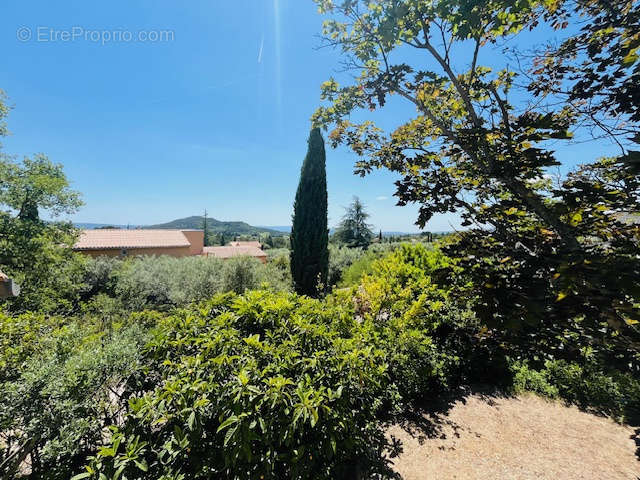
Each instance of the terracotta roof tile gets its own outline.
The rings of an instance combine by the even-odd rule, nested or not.
[[[156,248],[179,247],[189,247],[190,243],[184,234],[179,230],[156,230],[138,229],[134,230],[118,229],[96,229],[94,230],[83,230],[78,240],[74,246],[74,250],[90,250],[136,248]]]
[[[262,244],[258,241],[233,241],[228,243],[230,246],[239,247],[248,247],[248,246],[257,248],[261,249],[262,248]]]

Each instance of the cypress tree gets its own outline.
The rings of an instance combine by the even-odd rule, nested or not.
[[[295,290],[300,294],[316,296],[320,293],[319,286],[326,285],[328,273],[328,237],[326,169],[326,159],[324,141],[319,128],[313,128],[308,139],[308,150],[301,169],[301,173],[294,204],[293,223],[290,239],[291,246],[290,265]]]
[[[204,212],[203,223],[203,227],[204,235],[203,242],[204,246],[209,246],[209,236],[208,231],[207,216],[207,212],[205,208]]]

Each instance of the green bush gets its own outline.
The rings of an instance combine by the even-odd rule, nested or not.
[[[372,272],[373,264],[381,255],[371,252],[363,252],[360,256],[343,271],[338,284],[341,288],[358,285],[365,274]]]
[[[130,310],[142,310],[146,308],[165,308],[179,305],[183,305],[206,298],[215,293],[220,291],[222,287],[222,273],[223,261],[218,259],[203,257],[194,257],[176,258],[165,256],[158,257],[146,256],[126,261],[116,275],[115,293]]]
[[[437,250],[418,243],[402,245],[383,258],[369,262],[368,273],[363,274],[360,284],[349,289],[338,290],[334,294],[337,303],[353,306],[352,314],[370,335],[369,342],[387,353],[391,381],[400,394],[404,402],[425,398],[446,391],[449,387],[468,379],[476,360],[484,350],[476,338],[479,328],[475,318],[464,305],[457,305],[449,300],[447,292],[431,281],[430,272],[447,263],[448,259]]]
[[[372,244],[365,250],[361,248],[353,248],[332,244],[329,247],[330,260],[329,267],[329,285],[333,286],[340,284],[341,287],[356,285],[364,273],[368,273],[372,262],[397,249],[404,244],[397,242],[392,243],[378,243]],[[353,266],[353,271],[349,268]]]
[[[246,290],[255,289],[265,283],[270,285],[274,290],[289,290],[290,278],[286,272],[276,264],[271,264],[263,265],[259,260],[249,257],[234,257],[224,262],[222,270],[222,284],[220,292],[229,292],[242,293]]]
[[[124,424],[112,429],[111,442],[99,451],[84,476],[111,478],[123,475],[127,478],[236,478],[240,479],[283,478],[344,478],[355,475],[357,469],[372,473],[384,471],[383,453],[387,443],[376,416],[384,401],[388,380],[385,353],[369,344],[367,336],[354,331],[349,335],[340,335],[332,325],[336,321],[349,322],[348,313],[339,307],[291,294],[254,291],[239,297],[232,294],[221,295],[193,310],[178,311],[160,322],[144,352],[145,367],[129,380],[126,390],[139,393],[129,399]]]
[[[286,273],[271,264],[263,265],[258,260],[247,257],[238,257],[227,260],[205,257],[193,257],[175,258],[166,256],[156,257],[149,256],[127,260],[111,272],[113,280],[107,283],[113,285],[112,289],[115,295],[128,310],[139,311],[148,308],[165,310],[186,305],[206,299],[217,293],[228,291],[242,292],[247,289],[257,288],[263,283],[267,283],[275,290],[288,290],[290,283]]]
[[[557,387],[552,384],[549,378],[548,371],[544,370],[536,370],[529,367],[527,363],[518,361],[513,363],[510,367],[513,378],[513,383],[512,387],[514,392],[518,394],[526,392],[531,392],[551,398],[557,398],[559,394]]]
[[[148,325],[154,321],[153,316],[135,315],[129,322],[106,324],[100,318],[94,322],[87,318],[73,320],[34,314],[25,314],[15,317],[0,315],[0,388],[4,394],[0,406],[0,478],[13,478],[25,459],[29,459],[35,477],[46,471],[46,479],[65,479],[83,463],[87,454],[93,452],[102,440],[104,426],[116,422],[120,414],[116,399],[122,393],[121,386],[130,373],[137,369],[141,346],[145,343]]]
[[[96,258],[88,258],[85,265],[83,283],[83,294],[85,298],[89,298],[95,295],[100,294],[115,295],[116,276],[118,271],[124,263],[121,259],[114,257],[101,256]]]
[[[338,246],[334,244],[329,244],[329,266],[328,283],[330,286],[337,285],[343,276],[343,272],[363,255],[364,250],[361,248],[351,248],[344,246]]]
[[[526,362],[515,362],[510,366],[513,374],[513,390],[517,393],[529,391],[552,398],[561,398],[582,408],[611,416],[619,420],[637,418],[640,413],[640,381],[629,374],[609,369],[591,360],[580,363],[561,360],[548,360],[540,370],[532,369]]]

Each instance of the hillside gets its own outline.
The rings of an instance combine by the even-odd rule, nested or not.
[[[226,235],[250,235],[269,234],[273,236],[281,236],[287,233],[280,231],[263,227],[256,227],[240,221],[220,221],[213,218],[207,218],[207,223],[209,232],[214,233],[222,233]],[[144,226],[143,228],[152,229],[203,229],[204,216],[193,216],[174,220],[166,223],[153,225]]]

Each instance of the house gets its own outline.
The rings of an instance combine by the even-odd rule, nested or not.
[[[20,294],[20,289],[18,285],[10,278],[1,271],[0,272],[0,299],[12,297],[16,297]]]
[[[212,257],[224,259],[240,256],[248,256],[259,259],[263,263],[267,263],[267,254],[260,248],[249,245],[233,245],[233,243],[243,243],[241,242],[232,242],[232,244],[227,246],[204,247],[203,254],[208,257]],[[253,242],[245,242],[248,243],[255,243]]]
[[[166,255],[176,257],[199,255],[203,254],[204,240],[204,232],[200,230],[191,230],[137,229],[133,230],[121,229],[96,229],[82,231],[78,240],[73,247],[73,250],[95,257],[102,256],[118,257],[144,255]]]
[[[262,244],[258,241],[233,241],[228,243],[230,246],[239,247],[254,247],[260,249],[262,249]]]

